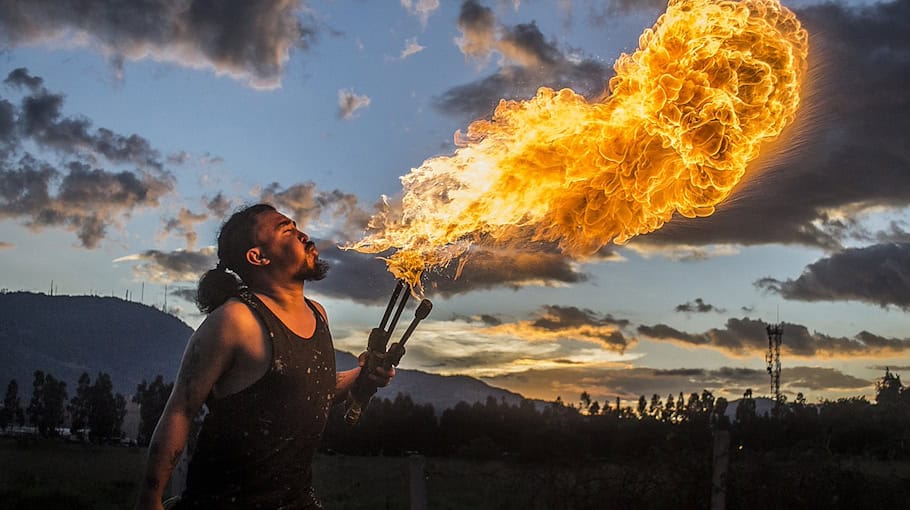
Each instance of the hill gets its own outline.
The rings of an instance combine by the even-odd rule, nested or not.
[[[5,386],[8,380],[16,378],[20,388],[20,398],[30,395],[34,370],[42,370],[66,382],[71,397],[80,374],[87,371],[93,380],[99,371],[111,374],[116,391],[130,396],[143,379],[151,380],[160,373],[167,381],[174,377],[187,340],[193,330],[179,319],[149,306],[112,297],[84,296],[58,296],[21,292],[0,294],[0,352],[5,353],[0,360],[0,382]]]
[[[4,387],[11,378],[17,379],[20,389],[20,398],[27,403],[35,370],[42,370],[66,382],[71,397],[80,374],[87,372],[94,379],[99,371],[111,374],[117,392],[130,396],[143,379],[150,381],[160,373],[168,382],[174,379],[186,342],[194,331],[180,319],[149,306],[112,297],[82,296],[58,296],[21,292],[0,294],[0,353],[0,383]],[[379,397],[392,398],[399,393],[408,393],[416,403],[431,403],[439,411],[454,406],[458,401],[484,402],[488,396],[511,403],[520,402],[521,395],[491,386],[468,376],[442,376],[414,370],[399,369],[392,386],[380,390]],[[356,366],[356,356],[336,350],[337,369],[344,370]]]

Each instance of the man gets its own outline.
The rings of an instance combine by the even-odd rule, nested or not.
[[[268,204],[258,204],[234,213],[222,227],[218,237],[218,266],[201,277],[196,302],[208,316],[189,340],[172,393],[151,439],[145,481],[135,508],[161,510],[163,489],[182,453],[193,418],[205,403],[209,412],[204,421],[188,472],[186,489],[176,508],[251,508],[284,509],[322,508],[311,489],[311,463],[333,402],[344,400],[358,379],[360,367],[336,375],[332,342],[323,306],[304,297],[304,281],[323,279],[328,269],[309,237],[298,230],[295,223]],[[395,373],[381,368],[356,384],[386,385]]]

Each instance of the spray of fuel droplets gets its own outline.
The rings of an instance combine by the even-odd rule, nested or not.
[[[479,241],[508,242],[518,239],[555,243],[568,256],[583,257],[612,242],[620,244],[635,236],[657,230],[676,213],[689,218],[710,216],[746,173],[747,164],[758,156],[761,143],[775,139],[795,117],[807,64],[808,36],[794,14],[774,0],[673,0],[654,26],[640,35],[639,48],[631,55],[620,55],[607,94],[592,102],[568,89],[557,91],[542,87],[534,98],[524,101],[501,101],[491,119],[472,122],[464,135],[456,133],[459,147],[453,155],[429,159],[403,178],[402,208],[387,208],[372,218],[366,238],[348,247],[369,254],[397,250],[386,259],[390,272],[420,289],[420,276],[427,268],[444,267]]]

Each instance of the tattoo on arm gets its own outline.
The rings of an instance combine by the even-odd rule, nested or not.
[[[170,466],[172,470],[173,469],[175,468],[179,462],[182,454],[183,453],[183,449],[176,449],[172,454],[170,462]]]
[[[194,344],[191,348],[190,354],[184,371],[185,393],[184,395],[187,402],[192,401],[192,393],[195,382],[195,373],[199,366],[200,362],[200,356],[198,346]]]

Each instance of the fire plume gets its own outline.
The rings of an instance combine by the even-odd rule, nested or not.
[[[602,98],[591,102],[571,90],[539,89],[536,96],[526,101],[501,101],[490,119],[471,122],[465,134],[456,133],[457,149],[453,155],[431,158],[402,178],[404,189],[400,212],[389,207],[372,218],[367,237],[349,247],[368,254],[397,249],[387,260],[390,272],[418,287],[424,269],[445,266],[478,242],[510,242],[517,239],[556,243],[565,254],[576,257],[588,256],[610,242],[621,244],[635,236],[657,230],[676,213],[689,218],[709,216],[743,178],[748,163],[758,156],[761,143],[775,139],[794,118],[807,65],[808,37],[795,15],[776,0],[671,0],[666,12],[639,37],[639,47],[632,55],[622,54],[614,64],[615,74]]]

